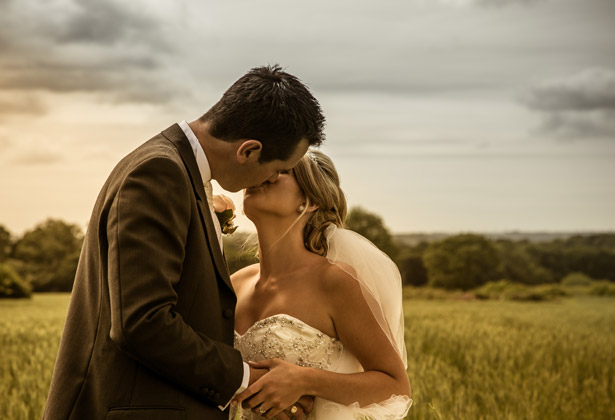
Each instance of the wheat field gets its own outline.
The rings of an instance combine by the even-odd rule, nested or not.
[[[409,373],[415,402],[407,419],[537,419],[613,419],[615,415],[615,301],[611,298],[579,297],[540,303],[438,300],[406,300],[405,304]],[[28,300],[0,300],[0,419],[13,420],[39,419],[42,413],[69,298],[67,294],[39,294]]]

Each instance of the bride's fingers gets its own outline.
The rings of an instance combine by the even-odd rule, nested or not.
[[[242,407],[248,409],[253,409],[258,406],[261,406],[261,408],[269,408],[269,405],[265,404],[265,396],[261,394],[257,393],[249,398],[245,398],[242,403]],[[266,405],[264,407],[263,404],[264,404]]]
[[[236,403],[237,404],[241,404],[246,400],[250,398],[261,390],[261,384],[257,381],[251,385],[245,390],[241,393],[235,396],[232,401]]]

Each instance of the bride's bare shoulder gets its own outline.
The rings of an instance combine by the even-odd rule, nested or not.
[[[354,276],[356,276],[356,272],[352,266],[341,262],[332,263],[325,259],[326,262],[321,266],[320,285],[323,291],[328,292],[343,293],[354,289],[359,286]]]
[[[237,271],[230,276],[232,284],[236,291],[237,291],[246,283],[258,276],[260,272],[260,264],[256,263],[245,267]]]

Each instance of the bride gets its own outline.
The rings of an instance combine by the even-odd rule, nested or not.
[[[342,228],[346,213],[346,202],[339,185],[339,178],[331,160],[320,151],[310,151],[293,170],[281,173],[276,181],[264,183],[244,191],[244,212],[257,228],[260,262],[238,271],[231,277],[238,299],[235,317],[235,345],[253,368],[271,369],[235,399],[253,410],[238,408],[231,413],[232,418],[253,419],[274,417],[305,394],[315,396],[311,419],[403,419],[412,403],[406,367],[400,274],[394,263],[362,236]]]

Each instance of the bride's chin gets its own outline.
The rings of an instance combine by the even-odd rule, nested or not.
[[[247,203],[245,199],[244,198],[243,207],[243,213],[250,221],[254,222],[254,217],[257,212],[250,203],[248,199]]]

